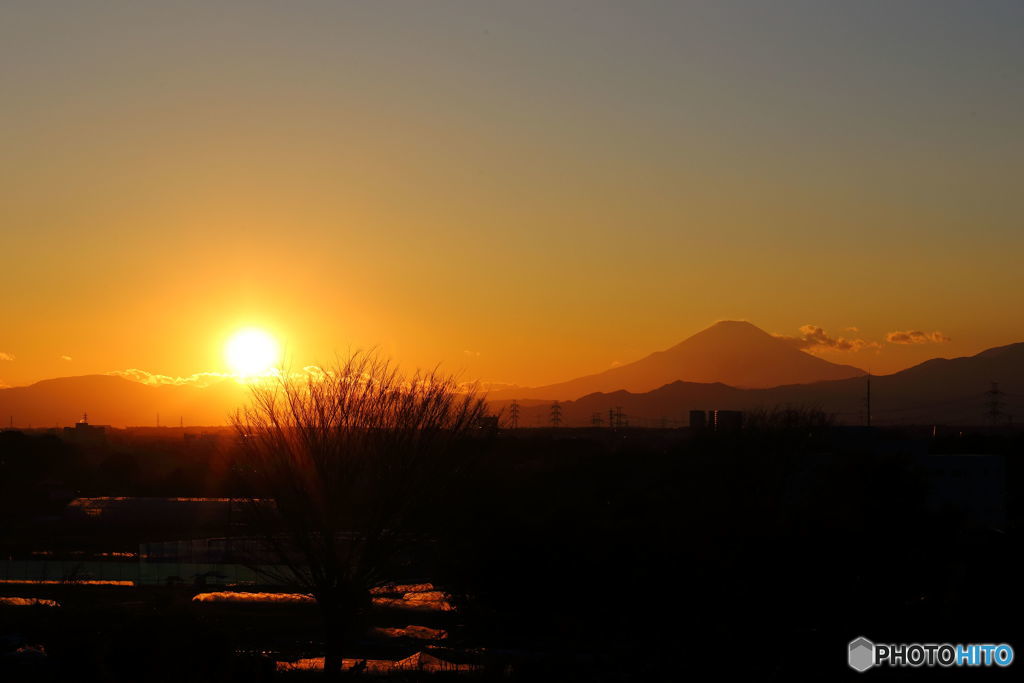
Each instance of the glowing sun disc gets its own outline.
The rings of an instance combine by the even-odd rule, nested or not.
[[[248,377],[263,374],[275,367],[280,360],[280,350],[277,342],[270,334],[258,329],[245,329],[237,332],[229,339],[225,347],[225,356],[228,364],[235,373],[243,377]]]

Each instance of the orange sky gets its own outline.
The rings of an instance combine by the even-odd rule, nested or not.
[[[600,370],[676,343],[719,319],[746,319],[773,333],[797,335],[802,325],[820,326],[831,336],[880,343],[855,352],[823,352],[826,358],[887,373],[936,355],[956,356],[1024,339],[1020,315],[1024,149],[1024,87],[1007,65],[1024,63],[1019,4],[964,8],[942,3],[787,4],[768,14],[757,4],[646,5],[633,13],[613,4],[309,3],[292,12],[272,5],[184,3],[174,8],[84,2],[58,8],[26,4],[0,9],[0,85],[5,95],[0,166],[0,383],[17,386],[48,377],[136,368],[173,376],[226,369],[222,345],[234,329],[257,325],[277,335],[297,365],[326,359],[350,346],[378,345],[406,365],[443,365],[469,378],[537,385]],[[940,331],[947,342],[886,344],[888,332]]]

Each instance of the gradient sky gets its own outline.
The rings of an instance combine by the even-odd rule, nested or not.
[[[853,352],[825,351],[823,357],[887,373],[936,355],[956,356],[1024,339],[1021,295],[1024,290],[1024,2],[699,2],[249,2],[5,2],[0,9],[0,359],[0,382],[15,386],[47,377],[134,368],[174,376],[225,369],[222,346],[232,329],[256,324],[278,335],[296,363],[330,359],[336,350],[376,344],[407,365],[443,365],[466,376],[535,385],[597,371],[676,343],[719,319],[744,318],[773,333],[798,335],[801,325],[820,325],[830,336],[884,343]],[[884,344],[888,332],[940,331],[950,342]]]

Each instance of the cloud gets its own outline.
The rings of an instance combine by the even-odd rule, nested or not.
[[[151,373],[140,369],[132,368],[125,370],[118,370],[105,373],[109,375],[117,376],[144,384],[156,386],[165,385],[206,387],[232,377],[232,375],[226,373],[202,372],[185,377],[173,377],[165,375]]]
[[[812,353],[822,351],[855,352],[867,349],[881,350],[882,342],[868,340],[858,337],[834,337],[828,334],[824,328],[814,325],[802,325],[799,336],[773,335],[792,344],[797,348]],[[911,345],[950,342],[950,338],[940,331],[926,332],[918,330],[888,332],[884,342],[901,345]],[[846,327],[846,331],[857,332],[857,327]]]
[[[178,377],[159,374],[135,368],[111,371],[104,374],[123,378],[151,386],[192,386],[200,388],[208,387],[229,379],[235,379],[241,382],[246,382],[255,378],[249,376],[243,377],[232,373],[212,372],[201,372],[183,377]],[[301,371],[295,371],[286,373],[289,378],[301,380],[312,379],[318,382],[334,374],[330,368],[326,369],[315,366],[304,366]],[[257,378],[262,379],[275,378],[284,376],[277,370],[273,369]]]
[[[858,338],[832,337],[823,328],[815,325],[802,325],[800,329],[800,336],[774,335],[777,337],[791,343],[798,348],[809,352],[826,351],[855,352],[871,348],[877,349],[882,346],[877,342]]]
[[[906,331],[895,331],[887,333],[886,337],[886,341],[890,343],[907,345],[914,344],[942,343],[951,341],[950,338],[939,331],[927,332],[916,330],[910,330]]]
[[[481,353],[479,351],[475,351],[467,349],[465,349],[462,353],[467,356],[470,357],[480,357]]]
[[[16,357],[12,354],[4,352],[0,352],[0,361],[14,361]]]
[[[68,355],[61,355],[60,358],[61,360],[68,361],[72,361],[72,357]]]
[[[510,383],[495,381],[467,381],[459,383],[458,390],[463,393],[473,391],[480,393],[498,392],[517,388],[521,388],[520,385]]]

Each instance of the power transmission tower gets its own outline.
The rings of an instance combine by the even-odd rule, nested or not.
[[[614,409],[610,408],[608,412],[608,426],[613,429],[616,427],[615,418],[615,413]]]
[[[615,428],[622,428],[628,426],[628,423],[626,419],[621,406],[617,406],[614,410]]]
[[[987,400],[987,415],[992,425],[1000,424],[1003,413],[1003,403],[1002,399],[1003,393],[999,388],[998,382],[992,381],[990,390],[986,392]]]
[[[560,426],[562,422],[562,408],[557,400],[552,403],[550,411],[550,418],[551,426],[556,428]]]
[[[511,429],[517,429],[519,423],[520,407],[517,400],[513,400],[510,406],[510,423]]]
[[[602,426],[604,421],[600,412],[594,412],[592,415],[591,423],[593,427],[598,427]]]

